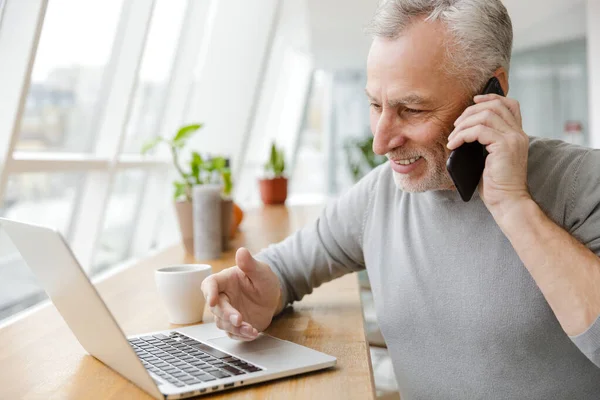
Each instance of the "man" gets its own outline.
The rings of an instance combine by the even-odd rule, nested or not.
[[[368,60],[368,81],[366,91],[371,103],[371,126],[374,136],[373,150],[391,161],[373,171],[334,203],[327,206],[319,220],[253,258],[245,248],[236,253],[237,265],[207,279],[202,286],[218,326],[234,338],[252,341],[286,305],[300,299],[315,287],[341,275],[366,268],[372,286],[378,321],[392,359],[402,399],[600,399],[600,153],[551,140],[531,139],[523,132],[518,101],[494,95],[476,96],[491,76],[496,76],[507,93],[513,28],[506,10],[499,0],[391,0],[381,4],[369,28],[374,37]],[[467,142],[480,141],[490,151],[479,190],[468,204],[461,201],[444,167],[450,151]]]

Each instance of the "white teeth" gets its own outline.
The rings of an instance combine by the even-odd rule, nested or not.
[[[417,161],[422,157],[420,156],[418,156],[418,157],[406,160],[400,160],[396,161],[397,164],[404,165],[409,165],[416,162]]]

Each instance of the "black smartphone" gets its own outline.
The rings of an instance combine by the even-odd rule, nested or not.
[[[485,161],[488,154],[486,147],[477,142],[465,143],[458,148],[452,151],[447,161],[446,167],[463,201],[468,202],[472,197],[481,179],[485,166]],[[481,94],[497,94],[505,97],[505,95],[498,79],[493,76],[487,83]]]

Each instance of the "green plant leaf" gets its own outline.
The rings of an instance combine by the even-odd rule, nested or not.
[[[277,159],[275,167],[275,174],[280,177],[283,173],[285,169],[285,165],[283,149],[277,151]]]
[[[196,184],[202,184],[202,180],[200,176],[201,171],[204,167],[205,162],[201,156],[198,152],[192,152],[192,156],[190,162],[190,169],[191,171],[190,176]]]
[[[266,172],[271,172],[277,177],[281,176],[285,169],[284,153],[282,149],[281,150],[277,148],[274,141],[271,146],[270,154],[268,162],[264,166]]]
[[[221,171],[221,175],[223,182],[224,187],[223,190],[223,194],[226,196],[230,196],[232,191],[233,184],[232,183],[231,172],[229,168],[223,168]]]
[[[273,141],[271,148],[270,163],[274,166],[276,165],[277,159],[277,149],[275,144]]]
[[[172,140],[172,144],[176,147],[180,148],[184,147],[190,137],[198,130],[202,128],[203,124],[192,124],[190,125],[186,125],[179,129],[179,130]]]
[[[182,196],[187,196],[188,183],[186,182],[175,181],[173,182],[174,188],[174,199],[175,201],[179,200]]]
[[[215,157],[212,159],[213,165],[214,170],[218,171],[222,171],[225,167],[226,163],[226,161],[224,157],[218,156],[219,157]]]
[[[145,154],[151,150],[156,147],[157,144],[161,143],[164,139],[161,137],[156,137],[154,138],[149,140],[144,143],[141,149],[141,154]]]
[[[191,162],[200,166],[204,165],[204,161],[202,157],[199,153],[194,151],[193,153],[192,151],[192,157]]]

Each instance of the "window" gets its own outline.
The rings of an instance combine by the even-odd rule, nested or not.
[[[0,227],[0,320],[12,315],[29,307],[47,298],[44,291],[42,290],[33,274],[22,259],[18,251],[14,246],[4,231]]]
[[[185,9],[186,1],[182,0],[157,0],[143,57],[132,109],[126,132],[126,143],[124,151],[131,153],[139,153],[144,141],[159,134],[160,124],[160,117],[164,108],[169,77],[180,32]]]
[[[63,235],[68,236],[74,204],[81,185],[83,175],[79,173],[25,173],[9,176],[0,212],[2,217],[48,226],[58,229]]]
[[[172,101],[185,98],[188,86],[179,82],[179,90],[172,90],[173,72],[177,64],[176,49],[188,56],[190,75],[199,50],[196,25],[187,26],[183,17],[202,24],[209,8],[205,4],[182,0],[131,1],[57,0],[26,2],[16,1],[8,7],[0,0],[1,29],[21,29],[20,37],[0,36],[0,63],[16,60],[0,76],[0,86],[13,91],[2,95],[8,111],[1,114],[0,126],[12,134],[0,137],[0,216],[56,228],[64,235],[85,271],[93,277],[137,254],[145,254],[155,246],[165,247],[178,241],[177,235],[171,235],[176,222],[173,212],[161,211],[171,199],[170,184],[167,179],[170,162],[158,156],[140,157],[139,141],[157,133],[153,128],[160,124],[167,103],[173,116],[182,115],[185,101]],[[0,230],[0,320],[47,298],[35,278],[6,234]],[[33,65],[29,84],[5,84],[22,81],[23,71],[29,64]],[[170,237],[158,236],[164,226],[169,227]],[[184,124],[181,118],[170,116],[172,125]],[[133,112],[115,112],[114,99],[118,99],[119,111],[127,109]],[[39,33],[37,23],[41,16],[44,22]],[[19,130],[11,133],[11,126],[19,125]],[[139,234],[148,227],[149,235]],[[24,97],[24,110],[18,107]]]
[[[70,0],[49,0],[33,69],[25,108],[22,118],[17,150],[30,151],[69,151],[76,152],[91,151],[94,143],[94,130],[98,123],[101,102],[107,77],[107,72],[122,7],[123,0],[92,1]]]
[[[581,39],[517,52],[513,54],[511,63],[510,86],[510,96],[519,100],[522,114],[524,131],[531,136],[554,138],[582,145],[589,144],[587,50],[586,41]],[[575,129],[571,130],[572,125]]]
[[[96,274],[125,259],[129,256],[130,246],[139,207],[146,174],[143,170],[129,170],[118,173],[106,211],[101,235],[91,273],[92,275]]]
[[[6,187],[6,191],[0,209],[0,216],[18,220],[57,228],[63,235],[68,237],[73,209],[75,205],[83,175],[79,173],[27,173],[10,176]],[[40,301],[46,297],[32,273],[22,259],[19,253],[5,233],[0,230],[0,319],[30,306]]]
[[[270,137],[278,131],[286,131],[286,152],[292,155],[311,67],[308,57],[290,45],[277,48],[277,57],[270,57],[278,13],[276,0],[257,3],[238,0],[232,2],[184,0],[0,0],[0,84],[2,88],[0,120],[0,135],[0,216],[58,228],[66,239],[84,270],[95,280],[119,264],[180,242],[178,223],[173,205],[172,179],[176,176],[166,148],[145,156],[140,155],[141,146],[148,138],[174,134],[183,125],[198,122],[207,124],[200,134],[192,138],[182,157],[183,162],[191,150],[234,157],[255,142],[249,138],[264,125],[248,133],[249,122],[259,102],[263,104]],[[0,230],[0,320],[44,300],[45,294],[5,233]],[[265,61],[271,60],[269,85],[278,87],[262,92],[259,83],[265,79]],[[241,169],[243,162],[234,159],[231,164]],[[235,107],[225,106],[235,96]],[[282,104],[269,108],[272,99]],[[198,103],[192,94],[202,95]]]

